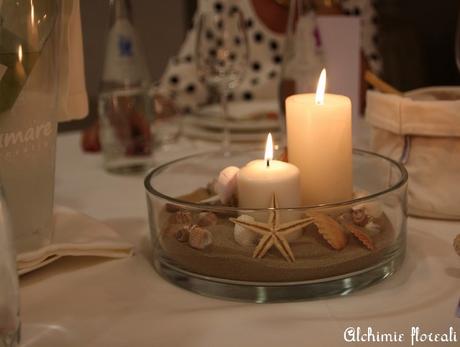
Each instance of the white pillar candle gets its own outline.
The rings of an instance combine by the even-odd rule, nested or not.
[[[266,154],[264,160],[255,160],[250,162],[238,172],[237,180],[239,208],[266,208],[270,207],[273,194],[276,195],[279,207],[289,208],[290,207],[299,207],[301,203],[300,188],[300,180],[299,169],[295,166],[291,164],[273,159],[273,150],[271,137],[271,133],[267,139]]]
[[[326,203],[332,203],[352,199],[352,139],[351,135],[352,123],[350,99],[344,96],[329,94],[324,94],[326,74],[324,69],[321,75],[316,94],[302,94],[290,96],[286,100],[286,117],[287,127],[288,161],[299,168],[302,194],[302,204],[307,205]]]

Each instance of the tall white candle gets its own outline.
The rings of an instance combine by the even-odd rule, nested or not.
[[[267,142],[265,159],[251,161],[238,172],[237,180],[239,208],[266,208],[270,207],[273,194],[276,194],[279,207],[299,207],[301,203],[300,190],[300,182],[299,169],[294,165],[273,159],[273,153],[271,135],[268,136]]]
[[[316,94],[302,94],[290,96],[286,100],[286,117],[287,127],[288,161],[299,168],[302,194],[302,204],[307,205],[326,203],[332,203],[352,199],[352,140],[351,133],[352,123],[350,99],[344,96],[329,94],[324,94],[326,75],[324,69],[321,75]]]

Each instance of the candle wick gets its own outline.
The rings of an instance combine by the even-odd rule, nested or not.
[[[267,159],[266,164],[267,162],[267,167],[270,167],[270,159]]]

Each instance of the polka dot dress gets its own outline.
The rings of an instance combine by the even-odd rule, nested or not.
[[[284,35],[272,31],[259,20],[253,8],[251,0],[237,0],[234,5],[230,6],[223,0],[210,1],[199,0],[198,9],[193,22],[198,23],[199,13],[206,11],[213,11],[217,13],[224,11],[235,12],[238,7],[244,16],[244,23],[246,28],[250,55],[248,68],[242,81],[228,96],[229,101],[250,101],[256,99],[272,99],[277,98],[278,81],[283,60]],[[180,50],[179,54],[171,59],[160,82],[160,91],[173,99],[183,112],[189,112],[210,101],[210,92],[203,78],[199,77],[194,59],[194,53],[197,34],[197,24],[192,29],[188,32],[187,37]],[[375,14],[369,0],[344,0],[344,7],[347,14],[361,16],[363,23],[363,49],[373,70],[379,72],[381,67],[380,58],[375,47]],[[205,37],[210,40],[214,39],[214,33],[210,31],[205,33]],[[241,40],[237,36],[232,43],[236,46],[241,45]],[[316,39],[312,35],[312,40]]]

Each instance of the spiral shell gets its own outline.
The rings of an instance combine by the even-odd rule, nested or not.
[[[364,226],[368,224],[369,220],[369,218],[364,209],[365,208],[359,208],[357,209],[352,209],[352,219],[354,224],[360,226]]]
[[[453,245],[456,252],[460,257],[460,234],[458,235],[457,235],[455,239],[454,238],[454,242]]]
[[[248,247],[252,246],[256,244],[259,237],[256,233],[252,232],[237,224],[235,224],[234,231],[234,238],[236,242],[240,245],[244,247]],[[253,222],[255,221],[254,217],[247,215],[242,215],[237,218],[237,220],[248,222]]]
[[[189,240],[189,236],[190,232],[189,231],[189,227],[185,226],[183,226],[175,231],[175,236],[178,241],[182,242],[186,242]]]
[[[202,250],[212,244],[212,234],[206,229],[202,228],[198,226],[193,226],[195,227],[192,227],[189,233],[189,237],[188,241],[190,246],[196,249]]]
[[[212,226],[217,224],[218,219],[216,215],[214,213],[210,212],[200,212],[198,218],[197,225],[201,227],[207,227]]]

